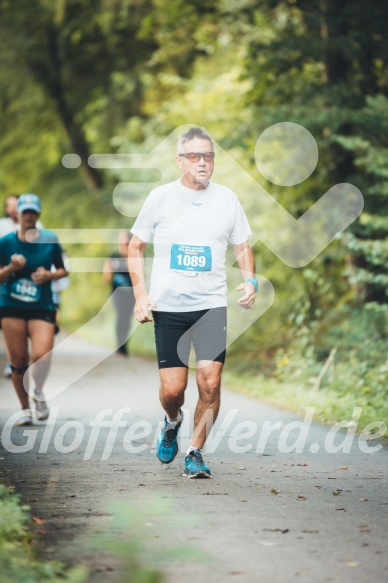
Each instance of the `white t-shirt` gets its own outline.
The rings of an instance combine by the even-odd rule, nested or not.
[[[0,218],[0,238],[18,229],[18,224],[13,222],[13,220],[9,217],[3,217],[5,218]]]
[[[227,306],[225,260],[228,241],[236,245],[243,243],[247,240],[251,232],[246,216],[235,193],[226,187],[210,182],[207,189],[198,191],[187,188],[179,180],[154,189],[147,198],[131,232],[146,244],[153,238],[154,246],[154,257],[151,276],[150,297],[156,304],[158,311],[184,312]]]
[[[3,217],[5,218],[0,218],[0,238],[9,234],[13,232],[18,231],[20,227],[19,223],[15,223],[10,217]],[[40,229],[44,227],[43,226],[41,222],[37,220],[36,227],[36,228]]]

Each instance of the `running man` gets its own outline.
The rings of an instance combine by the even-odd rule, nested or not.
[[[136,301],[134,311],[136,319],[141,323],[154,322],[156,346],[160,377],[160,402],[166,414],[163,427],[156,446],[156,454],[161,462],[167,464],[173,461],[178,451],[177,436],[183,420],[182,408],[188,379],[188,360],[192,343],[196,352],[198,400],[194,416],[194,428],[191,444],[186,454],[184,475],[190,478],[211,478],[211,471],[204,463],[201,451],[219,412],[221,377],[226,348],[226,317],[227,295],[225,260],[228,241],[232,243],[244,281],[236,289],[245,293],[237,302],[242,308],[249,309],[254,304],[258,283],[255,277],[255,262],[248,240],[251,231],[245,214],[235,193],[229,189],[210,181],[214,168],[215,155],[212,140],[204,128],[193,127],[179,138],[176,159],[182,174],[181,179],[151,191],[132,229],[133,237],[129,245],[129,266]],[[149,295],[145,287],[143,262],[145,247],[153,237],[154,255]]]
[[[53,347],[56,312],[53,301],[51,283],[69,275],[64,265],[62,249],[56,236],[50,231],[37,229],[41,208],[40,198],[34,194],[24,194],[19,197],[17,206],[19,229],[0,239],[0,283],[2,283],[0,303],[0,315],[4,337],[11,364],[13,384],[21,405],[22,413],[17,425],[33,425],[32,411],[29,405],[29,391],[27,370],[29,366],[28,341],[30,338],[33,365],[32,376],[34,383],[32,398],[35,410],[33,415],[42,421],[49,417],[49,410],[43,394],[43,386],[49,372],[51,353]],[[29,229],[35,229],[33,242],[25,237]],[[50,271],[53,264],[57,270]]]

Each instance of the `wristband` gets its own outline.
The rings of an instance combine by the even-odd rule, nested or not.
[[[256,279],[252,278],[248,278],[245,282],[246,283],[252,283],[254,286],[255,292],[258,292],[259,286],[258,281]]]

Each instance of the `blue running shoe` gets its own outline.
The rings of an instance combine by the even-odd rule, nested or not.
[[[201,451],[197,449],[192,451],[186,456],[185,461],[185,470],[183,475],[189,478],[195,478],[199,479],[204,478],[211,478],[211,472],[209,468],[205,464],[202,457]]]
[[[178,447],[177,438],[179,430],[183,421],[183,413],[180,409],[181,420],[175,427],[168,423],[165,416],[165,421],[157,442],[156,445],[156,454],[158,458],[162,463],[167,464],[172,462],[176,456],[178,452]]]

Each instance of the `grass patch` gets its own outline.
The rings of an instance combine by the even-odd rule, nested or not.
[[[174,515],[170,503],[161,499],[156,499],[147,503],[146,507],[139,508],[138,504],[134,503],[128,505],[116,502],[110,504],[112,521],[103,532],[89,534],[84,542],[88,551],[116,558],[119,564],[115,579],[119,583],[162,583],[167,579],[161,566],[173,561],[209,562],[213,557],[191,544],[181,543],[164,545],[164,541],[155,542],[153,535],[165,526],[166,518]],[[2,583],[86,583],[88,579],[88,570],[84,565],[67,569],[62,563],[38,560],[30,531],[31,517],[30,508],[26,505],[22,505],[19,497],[12,489],[0,484],[0,579]],[[176,515],[174,519],[175,528],[188,530],[191,526],[196,524],[197,517],[193,515]]]
[[[67,570],[63,564],[56,562],[39,561],[36,556],[36,551],[33,545],[29,525],[31,519],[29,507],[20,503],[19,496],[14,493],[12,489],[0,484],[0,564],[1,582],[8,583],[83,583],[87,580],[87,571],[85,567],[81,566]]]
[[[351,421],[354,407],[361,407],[362,410],[357,430],[361,432],[369,423],[386,422],[388,418],[388,402],[382,403],[371,401],[369,394],[356,394],[329,387],[325,387],[320,390],[312,390],[309,382],[284,382],[274,378],[266,378],[258,374],[237,374],[231,370],[225,372],[223,376],[228,389],[254,398],[261,399],[274,406],[293,411],[300,414],[304,414],[307,407],[316,407],[314,419],[329,424],[333,424],[339,421]],[[388,429],[385,434],[388,438]]]

